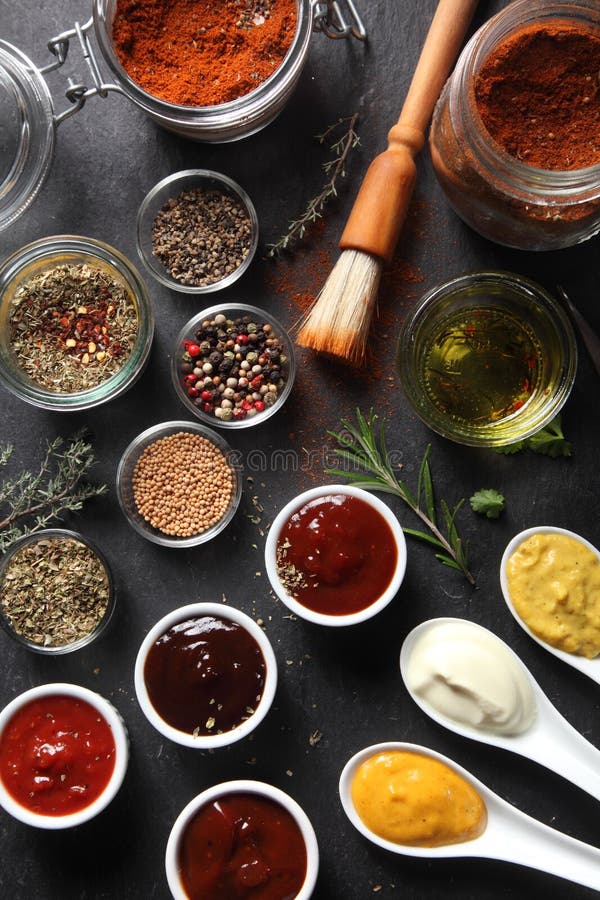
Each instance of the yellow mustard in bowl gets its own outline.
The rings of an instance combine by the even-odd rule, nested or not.
[[[506,574],[509,596],[516,613],[537,637],[555,648],[591,659],[600,654],[600,561],[597,555],[582,542],[568,535],[550,532],[541,532],[532,535],[521,543],[507,561]]]
[[[486,806],[477,791],[460,775],[444,763],[424,754],[401,750],[376,753],[359,767],[351,786],[352,801],[359,816],[367,827],[378,836],[395,843],[412,846],[433,847],[457,843],[474,839],[484,831],[487,821]]]

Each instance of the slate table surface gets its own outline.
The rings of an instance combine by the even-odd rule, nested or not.
[[[110,697],[123,715],[131,736],[131,760],[124,785],[112,805],[96,820],[68,833],[47,833],[22,825],[0,810],[0,896],[9,900],[112,900],[168,898],[163,859],[169,829],[182,807],[204,787],[229,779],[254,778],[279,786],[301,803],[314,824],[322,857],[315,900],[364,900],[369,897],[450,898],[592,897],[593,892],[527,868],[492,861],[430,861],[394,856],[371,846],[349,824],[338,801],[337,782],[346,759],[369,743],[398,739],[426,745],[456,760],[512,804],[557,829],[590,843],[598,843],[598,801],[533,762],[452,734],[427,719],[406,694],[397,665],[402,639],[415,624],[435,616],[461,616],[490,628],[514,648],[562,714],[593,743],[600,745],[599,686],[544,651],[517,626],[502,601],[497,572],[507,540],[524,528],[541,523],[567,527],[600,544],[598,517],[599,380],[582,346],[576,384],[563,413],[563,427],[574,448],[572,458],[553,460],[528,452],[512,457],[456,445],[432,434],[407,405],[394,370],[395,340],[402,319],[421,293],[441,281],[471,270],[501,268],[532,277],[552,291],[561,282],[593,326],[600,330],[598,238],[561,252],[535,254],[498,247],[464,227],[446,203],[425,150],[419,158],[417,189],[392,271],[384,279],[370,346],[376,362],[359,375],[300,350],[298,379],[286,407],[263,425],[228,435],[246,463],[243,500],[234,521],[215,541],[187,552],[161,549],[136,535],[121,515],[113,486],[120,453],[137,433],[158,422],[188,417],[170,385],[169,359],[178,329],[206,303],[162,288],[145,273],[156,315],[156,335],[148,369],[133,389],[119,400],[84,414],[61,415],[35,409],[0,390],[1,440],[14,442],[16,463],[33,466],[47,440],[88,426],[97,456],[95,479],[109,483],[111,492],[66,521],[101,544],[111,564],[118,588],[118,612],[110,632],[94,646],[51,660],[25,651],[0,633],[0,704],[29,687],[51,681],[77,682]],[[430,0],[357,0],[369,33],[368,43],[331,41],[315,33],[300,84],[280,117],[263,131],[240,142],[223,145],[196,144],[160,130],[123,96],[92,99],[81,112],[60,126],[50,177],[33,206],[0,239],[2,258],[32,240],[63,232],[91,236],[115,246],[137,263],[134,226],[137,207],[155,181],[189,166],[216,169],[240,182],[256,203],[261,229],[260,249],[250,270],[235,286],[207,300],[241,300],[263,306],[292,328],[299,315],[299,295],[320,286],[337,257],[336,243],[368,161],[385,147],[387,130],[395,122],[435,4]],[[402,458],[404,476],[412,485],[428,443],[437,493],[453,503],[483,487],[495,487],[506,496],[506,513],[495,523],[478,517],[465,504],[458,525],[469,542],[477,589],[433,559],[430,548],[409,539],[407,574],[398,595],[386,611],[364,626],[331,631],[291,619],[269,590],[263,563],[264,534],[279,508],[300,491],[329,479],[322,471],[332,449],[325,432],[358,407],[375,409],[387,419],[390,446]],[[194,600],[223,600],[263,620],[278,659],[280,680],[274,706],[253,737],[214,753],[193,752],[164,740],[143,717],[133,692],[133,660],[146,631],[167,611]],[[359,111],[360,148],[352,154],[337,200],[295,253],[277,263],[266,259],[265,250],[320,189],[329,149],[314,139],[337,119]],[[81,0],[0,0],[0,33],[41,66],[48,62],[47,39],[90,16],[92,5]],[[500,2],[482,2],[473,28],[502,7]],[[58,110],[64,107],[59,73],[49,77]],[[415,524],[400,502],[388,501],[405,525]],[[85,78],[83,62],[70,62],[74,76]]]

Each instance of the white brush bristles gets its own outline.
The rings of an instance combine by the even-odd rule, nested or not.
[[[354,365],[360,365],[364,362],[368,335],[382,270],[382,262],[377,257],[359,250],[344,250],[338,260],[300,329],[298,336],[298,344],[341,359]]]

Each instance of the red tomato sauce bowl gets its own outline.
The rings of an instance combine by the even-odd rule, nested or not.
[[[281,601],[295,614],[316,624],[338,626],[358,624],[377,614],[394,598],[404,578],[407,555],[404,534],[396,517],[385,503],[365,490],[349,485],[325,485],[307,491],[294,498],[279,511],[269,531],[265,547],[265,566],[271,586]]]
[[[120,715],[111,703],[95,692],[74,684],[51,683],[35,687],[14,698],[0,713],[0,806],[13,817],[28,825],[51,830],[63,829],[80,825],[99,814],[112,800],[122,784],[128,764],[129,746],[127,731]]]
[[[260,781],[240,780],[214,785],[192,799],[182,811],[174,823],[167,843],[165,861],[168,885],[175,900],[262,900],[307,900],[313,893],[319,870],[319,852],[315,833],[310,821],[298,803],[278,788]]]

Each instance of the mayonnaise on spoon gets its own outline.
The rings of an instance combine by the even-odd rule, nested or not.
[[[347,763],[341,774],[339,785],[340,798],[345,812],[354,827],[374,844],[393,853],[423,858],[476,857],[508,861],[548,873],[600,891],[600,850],[556,831],[507,803],[464,769],[443,755],[422,746],[401,742],[389,742],[368,747],[354,755]],[[352,799],[352,784],[361,766],[376,754],[402,751],[426,755],[447,765],[470,784],[483,800],[488,815],[484,830],[477,836],[462,842],[430,847],[400,844],[381,837],[371,830],[360,817]]]
[[[551,703],[517,655],[496,635],[475,623],[455,618],[439,618],[424,622],[407,635],[400,653],[400,671],[405,684],[413,699],[428,716],[445,727],[463,736],[517,753],[550,769],[600,800],[600,751],[575,730]]]

